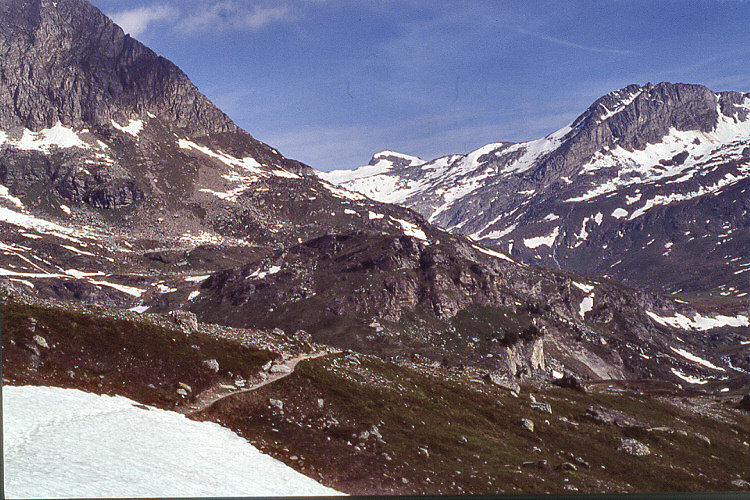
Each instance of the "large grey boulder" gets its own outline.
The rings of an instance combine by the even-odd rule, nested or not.
[[[193,313],[189,311],[179,310],[172,310],[169,314],[173,319],[178,326],[186,333],[193,333],[198,331],[198,321],[197,316]]]

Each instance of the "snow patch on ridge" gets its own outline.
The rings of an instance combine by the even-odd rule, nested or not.
[[[114,120],[111,120],[111,123],[114,128],[130,135],[137,137],[143,128],[143,120],[130,120],[127,125],[123,126],[119,124]]]
[[[685,350],[679,348],[671,347],[670,345],[670,349],[689,360],[702,365],[709,368],[720,371],[725,371],[724,368],[719,367],[710,362],[691,353]]]
[[[6,132],[0,132],[0,145],[6,145],[23,150],[33,150],[47,152],[53,148],[70,148],[74,147],[83,148],[91,147],[82,141],[76,132],[70,128],[64,126],[58,121],[53,127],[34,132],[25,128],[20,139],[16,140],[10,140]]]
[[[559,227],[555,227],[553,231],[549,235],[529,238],[523,240],[524,245],[528,248],[535,249],[541,246],[546,246],[551,247],[554,243],[556,239],[559,234]]]
[[[414,237],[423,241],[427,242],[428,240],[426,235],[423,230],[419,228],[419,226],[411,222],[393,217],[390,218],[400,224],[405,235]]]
[[[658,315],[650,311],[646,311],[646,314],[656,322],[665,326],[686,330],[690,329],[701,330],[708,330],[721,327],[737,327],[750,326],[750,321],[746,315],[738,315],[733,317],[722,315],[718,315],[714,317],[704,316],[696,312],[692,319],[680,313],[668,317]]]

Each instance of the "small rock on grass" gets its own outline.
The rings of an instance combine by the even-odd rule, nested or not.
[[[534,424],[532,420],[524,418],[522,418],[521,421],[521,425],[526,429],[533,433],[534,430]]]
[[[269,404],[274,407],[278,408],[279,410],[283,410],[283,406],[284,406],[283,402],[279,400],[271,398],[270,400],[269,398]]]
[[[218,361],[215,359],[210,359],[202,361],[202,364],[208,369],[214,372],[214,373],[218,373],[219,369],[220,369]]]
[[[34,341],[37,345],[46,349],[49,349],[49,346],[45,338],[39,335],[34,335],[33,339]]]
[[[286,374],[291,373],[292,369],[288,366],[280,364],[278,364],[270,367],[270,373],[275,374]]]
[[[628,439],[620,439],[620,445],[618,448],[618,450],[630,455],[637,456],[645,456],[650,455],[651,452],[648,446],[634,439],[630,438]]]

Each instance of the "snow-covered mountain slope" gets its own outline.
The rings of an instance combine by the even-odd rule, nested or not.
[[[665,84],[632,85],[602,97],[571,124],[539,140],[522,143],[492,143],[470,153],[384,169],[363,177],[364,167],[348,175],[342,170],[318,175],[377,200],[385,200],[413,208],[438,225],[500,248],[529,262],[560,267],[583,273],[611,276],[630,284],[668,292],[709,292],[741,298],[750,293],[750,257],[746,251],[750,246],[750,195],[750,95],[733,92],[713,92],[699,85]]]
[[[229,430],[213,422],[196,422],[176,413],[142,405],[123,397],[91,394],[79,390],[32,386],[11,386],[2,388],[3,411],[4,475],[5,496],[9,498],[81,498],[204,497],[332,496],[341,494],[320,484],[265,454]]]

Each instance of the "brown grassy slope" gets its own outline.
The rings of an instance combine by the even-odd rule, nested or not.
[[[698,491],[738,489],[730,481],[747,478],[750,434],[749,416],[712,400],[691,399],[689,406],[675,396],[667,397],[635,392],[598,390],[588,395],[560,388],[526,387],[518,399],[499,388],[437,379],[373,358],[340,355],[302,363],[292,376],[252,393],[230,397],[204,412],[203,418],[221,421],[272,455],[339,490],[357,494],[412,493],[463,493],[490,494],[506,492]],[[583,415],[594,404],[621,411],[644,426],[598,425]],[[639,458],[617,451],[621,438],[634,437],[651,448],[651,455]],[[553,414],[532,408],[528,393],[552,405]],[[705,403],[716,416],[703,416],[686,407]],[[521,418],[534,420],[534,433],[521,427]],[[270,397],[284,402],[283,412],[268,404]],[[382,437],[362,435],[375,425]],[[556,469],[565,462],[572,463],[576,470]],[[546,460],[546,464],[523,466],[523,462]]]

